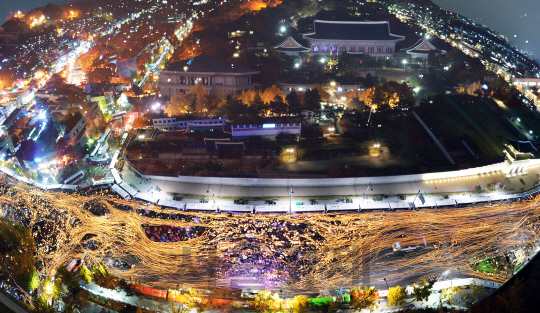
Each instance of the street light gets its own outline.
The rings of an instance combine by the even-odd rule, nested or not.
[[[285,149],[287,150],[285,151],[289,153],[289,158],[291,159],[292,158],[292,154],[294,151],[294,149],[290,148],[291,149]]]
[[[294,193],[293,186],[291,183],[290,190],[290,213],[292,210],[292,194]]]
[[[211,188],[211,184],[208,185],[207,193],[211,193],[212,197],[212,202],[214,198],[214,195]]]
[[[387,289],[389,289],[388,282],[387,284],[387,280],[388,279],[384,278],[383,279],[385,282],[387,286]]]
[[[286,26],[282,25],[280,28],[280,32],[283,33],[285,33],[287,29]]]

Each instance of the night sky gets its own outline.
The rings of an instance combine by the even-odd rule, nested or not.
[[[431,0],[436,4],[451,11],[458,13],[469,18],[477,23],[483,24],[493,29],[506,36],[515,45],[534,54],[537,59],[540,59],[540,32],[538,28],[540,16],[540,0]]]

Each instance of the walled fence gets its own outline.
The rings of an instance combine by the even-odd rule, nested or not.
[[[156,175],[142,175],[148,179],[186,183],[193,183],[232,186],[257,187],[281,187],[291,185],[295,187],[324,187],[359,186],[389,184],[393,184],[417,182],[429,180],[436,180],[461,177],[465,176],[478,175],[501,172],[508,176],[512,176],[526,171],[530,168],[540,166],[540,160],[530,159],[531,160],[516,161],[512,162],[508,161],[485,166],[455,171],[432,173],[390,176],[362,177],[338,178],[318,178],[306,179],[284,178],[239,178],[217,177],[204,177],[182,176],[175,177]]]
[[[529,169],[540,167],[540,160],[531,159],[511,162],[507,161],[500,163],[474,168],[447,172],[391,176],[346,178],[281,179],[263,178],[242,178],[208,177],[177,176],[169,175],[145,175],[126,160],[125,164],[141,178],[163,181],[175,182],[189,185],[198,184],[211,184],[214,188],[220,185],[225,186],[235,186],[259,188],[281,188],[292,185],[303,188],[358,186],[392,184],[407,184],[439,179],[455,178],[465,176],[495,173],[503,174],[507,177],[513,177],[527,173]],[[19,175],[12,170],[1,166],[0,171],[16,179],[44,190],[73,190],[101,185],[106,188],[115,186],[112,190],[120,194],[124,199],[128,199],[123,192],[118,192],[121,188],[133,198],[157,204],[173,202],[165,206],[180,207],[187,209],[197,210],[197,208],[189,208],[184,204],[178,201],[162,199],[158,196],[154,196],[144,192],[140,192],[131,187],[119,177],[97,181],[85,181],[78,185],[58,184],[43,184]],[[487,194],[477,198],[458,199],[459,201],[453,199],[439,200],[445,203],[438,204],[434,201],[428,201],[424,204],[418,205],[407,202],[410,200],[397,201],[390,205],[386,203],[374,204],[368,202],[362,203],[365,209],[377,209],[380,205],[382,209],[408,207],[433,207],[463,204],[470,204],[495,201],[520,199],[534,195],[540,191],[540,186],[536,184],[527,191],[503,194]],[[287,211],[293,210],[292,205]]]

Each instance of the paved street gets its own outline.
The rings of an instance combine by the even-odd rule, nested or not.
[[[335,198],[346,196],[352,197],[353,202],[367,207],[371,205],[385,203],[389,204],[403,203],[407,204],[412,202],[416,205],[420,205],[420,200],[416,195],[419,191],[426,194],[426,202],[445,199],[444,193],[448,198],[469,203],[504,197],[506,195],[526,191],[538,186],[538,178],[540,174],[540,167],[534,164],[517,173],[509,174],[500,171],[476,175],[466,175],[435,179],[428,179],[432,177],[442,177],[448,173],[424,174],[425,180],[390,183],[384,181],[400,180],[399,176],[365,178],[360,178],[367,183],[360,185],[354,185],[332,186],[329,179],[267,179],[274,185],[270,186],[259,185],[245,186],[238,184],[231,184],[227,179],[203,177],[183,177],[184,181],[170,181],[168,177],[161,178],[154,176],[147,180],[138,177],[126,165],[121,174],[124,181],[128,184],[134,185],[138,192],[151,199],[173,200],[169,193],[174,193],[193,196],[182,199],[182,203],[198,202],[199,196],[210,198],[209,184],[217,204],[231,204],[234,198],[272,198],[277,199],[276,204],[289,205],[291,186],[293,186],[293,202],[304,201],[316,197],[328,197],[328,200],[319,200],[319,204],[328,204],[336,202]],[[389,196],[381,201],[373,201],[372,196],[385,194]],[[263,182],[263,179],[243,179],[247,184]],[[263,200],[258,201],[254,200],[249,204],[258,205],[266,204]],[[407,195],[404,201],[399,198],[399,194]],[[301,186],[297,184],[308,184],[314,187]],[[156,191],[156,185],[160,188],[161,192]],[[219,183],[206,183],[213,180]],[[350,180],[344,177],[343,182]]]

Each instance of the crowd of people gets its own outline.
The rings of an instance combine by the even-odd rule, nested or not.
[[[189,239],[193,239],[200,236],[205,231],[205,227],[196,226],[192,227],[178,227],[170,225],[151,226],[146,224],[142,226],[148,238],[153,241],[158,242],[176,242],[185,241]]]
[[[309,270],[311,262],[309,256],[317,250],[317,243],[325,239],[321,235],[309,228],[307,224],[301,223],[296,224],[277,219],[254,220],[240,218],[226,228],[225,232],[214,232],[211,228],[207,234],[210,242],[220,243],[218,247],[220,254],[218,274],[231,278],[247,276],[255,276],[267,286],[274,286],[292,281],[296,281]]]

